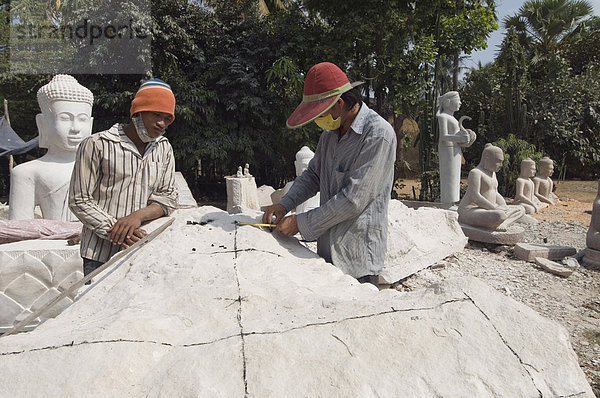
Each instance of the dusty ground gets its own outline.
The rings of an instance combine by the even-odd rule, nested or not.
[[[518,259],[514,255],[511,247],[507,247],[469,243],[464,251],[448,258],[441,262],[402,281],[396,288],[400,290],[411,290],[427,286],[443,279],[461,275],[469,275],[479,277],[488,284],[504,294],[527,305],[566,328],[571,338],[571,343],[578,356],[580,364],[594,390],[596,396],[600,397],[600,271],[591,270],[580,266],[572,275],[566,278],[547,273],[538,266]],[[537,225],[526,225],[525,242],[554,244],[573,246],[579,251],[585,248],[585,235],[590,224],[592,203],[597,193],[598,181],[583,182],[558,182],[556,194],[564,200],[554,206],[544,209],[534,217],[540,221]]]

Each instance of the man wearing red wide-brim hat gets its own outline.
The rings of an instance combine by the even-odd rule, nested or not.
[[[391,125],[363,102],[359,86],[362,82],[351,84],[344,72],[332,63],[324,62],[311,67],[305,79],[303,100],[287,120],[287,127],[297,128],[314,120],[317,125],[324,129],[312,160],[279,203],[268,207],[263,216],[264,223],[277,223],[276,230],[287,235],[293,235],[300,232],[305,240],[317,240],[319,255],[359,281],[377,284],[379,273],[383,267],[387,244],[387,210],[393,183],[393,174],[396,150],[396,135]],[[286,213],[316,194],[320,191],[320,207],[301,214],[285,217]]]

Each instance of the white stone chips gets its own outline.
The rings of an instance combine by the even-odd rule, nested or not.
[[[61,314],[28,333],[0,338],[0,396],[211,396],[234,397],[357,396],[491,396],[520,397],[555,396],[593,396],[562,327],[472,278],[452,280],[421,291],[403,294],[389,288],[380,292],[371,285],[361,285],[299,244],[296,240],[250,226],[236,227],[233,220],[256,221],[258,216],[230,215],[215,208],[204,207],[192,210],[178,210],[174,225],[134,254],[127,256]],[[207,222],[203,225],[186,225],[187,220]]]

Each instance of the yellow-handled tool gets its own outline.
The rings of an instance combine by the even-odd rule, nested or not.
[[[258,223],[240,222],[235,222],[239,225],[244,225],[259,226],[275,228],[278,225],[274,224]]]

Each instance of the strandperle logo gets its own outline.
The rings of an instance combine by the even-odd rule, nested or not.
[[[11,4],[9,53],[11,72],[33,74],[146,74],[152,70],[151,51],[152,23],[150,0],[135,0],[126,2],[114,0],[75,1],[50,2],[45,0],[13,0]]]
[[[70,24],[55,26],[49,24],[39,25],[30,23],[14,25],[15,39],[19,40],[32,39],[67,39],[72,40],[77,39],[86,40],[91,46],[96,41],[104,39],[145,39],[149,37],[148,28],[134,24],[133,18],[130,18],[127,24],[115,25],[112,24],[104,25],[92,23],[89,19],[84,19],[81,23],[74,26]]]

